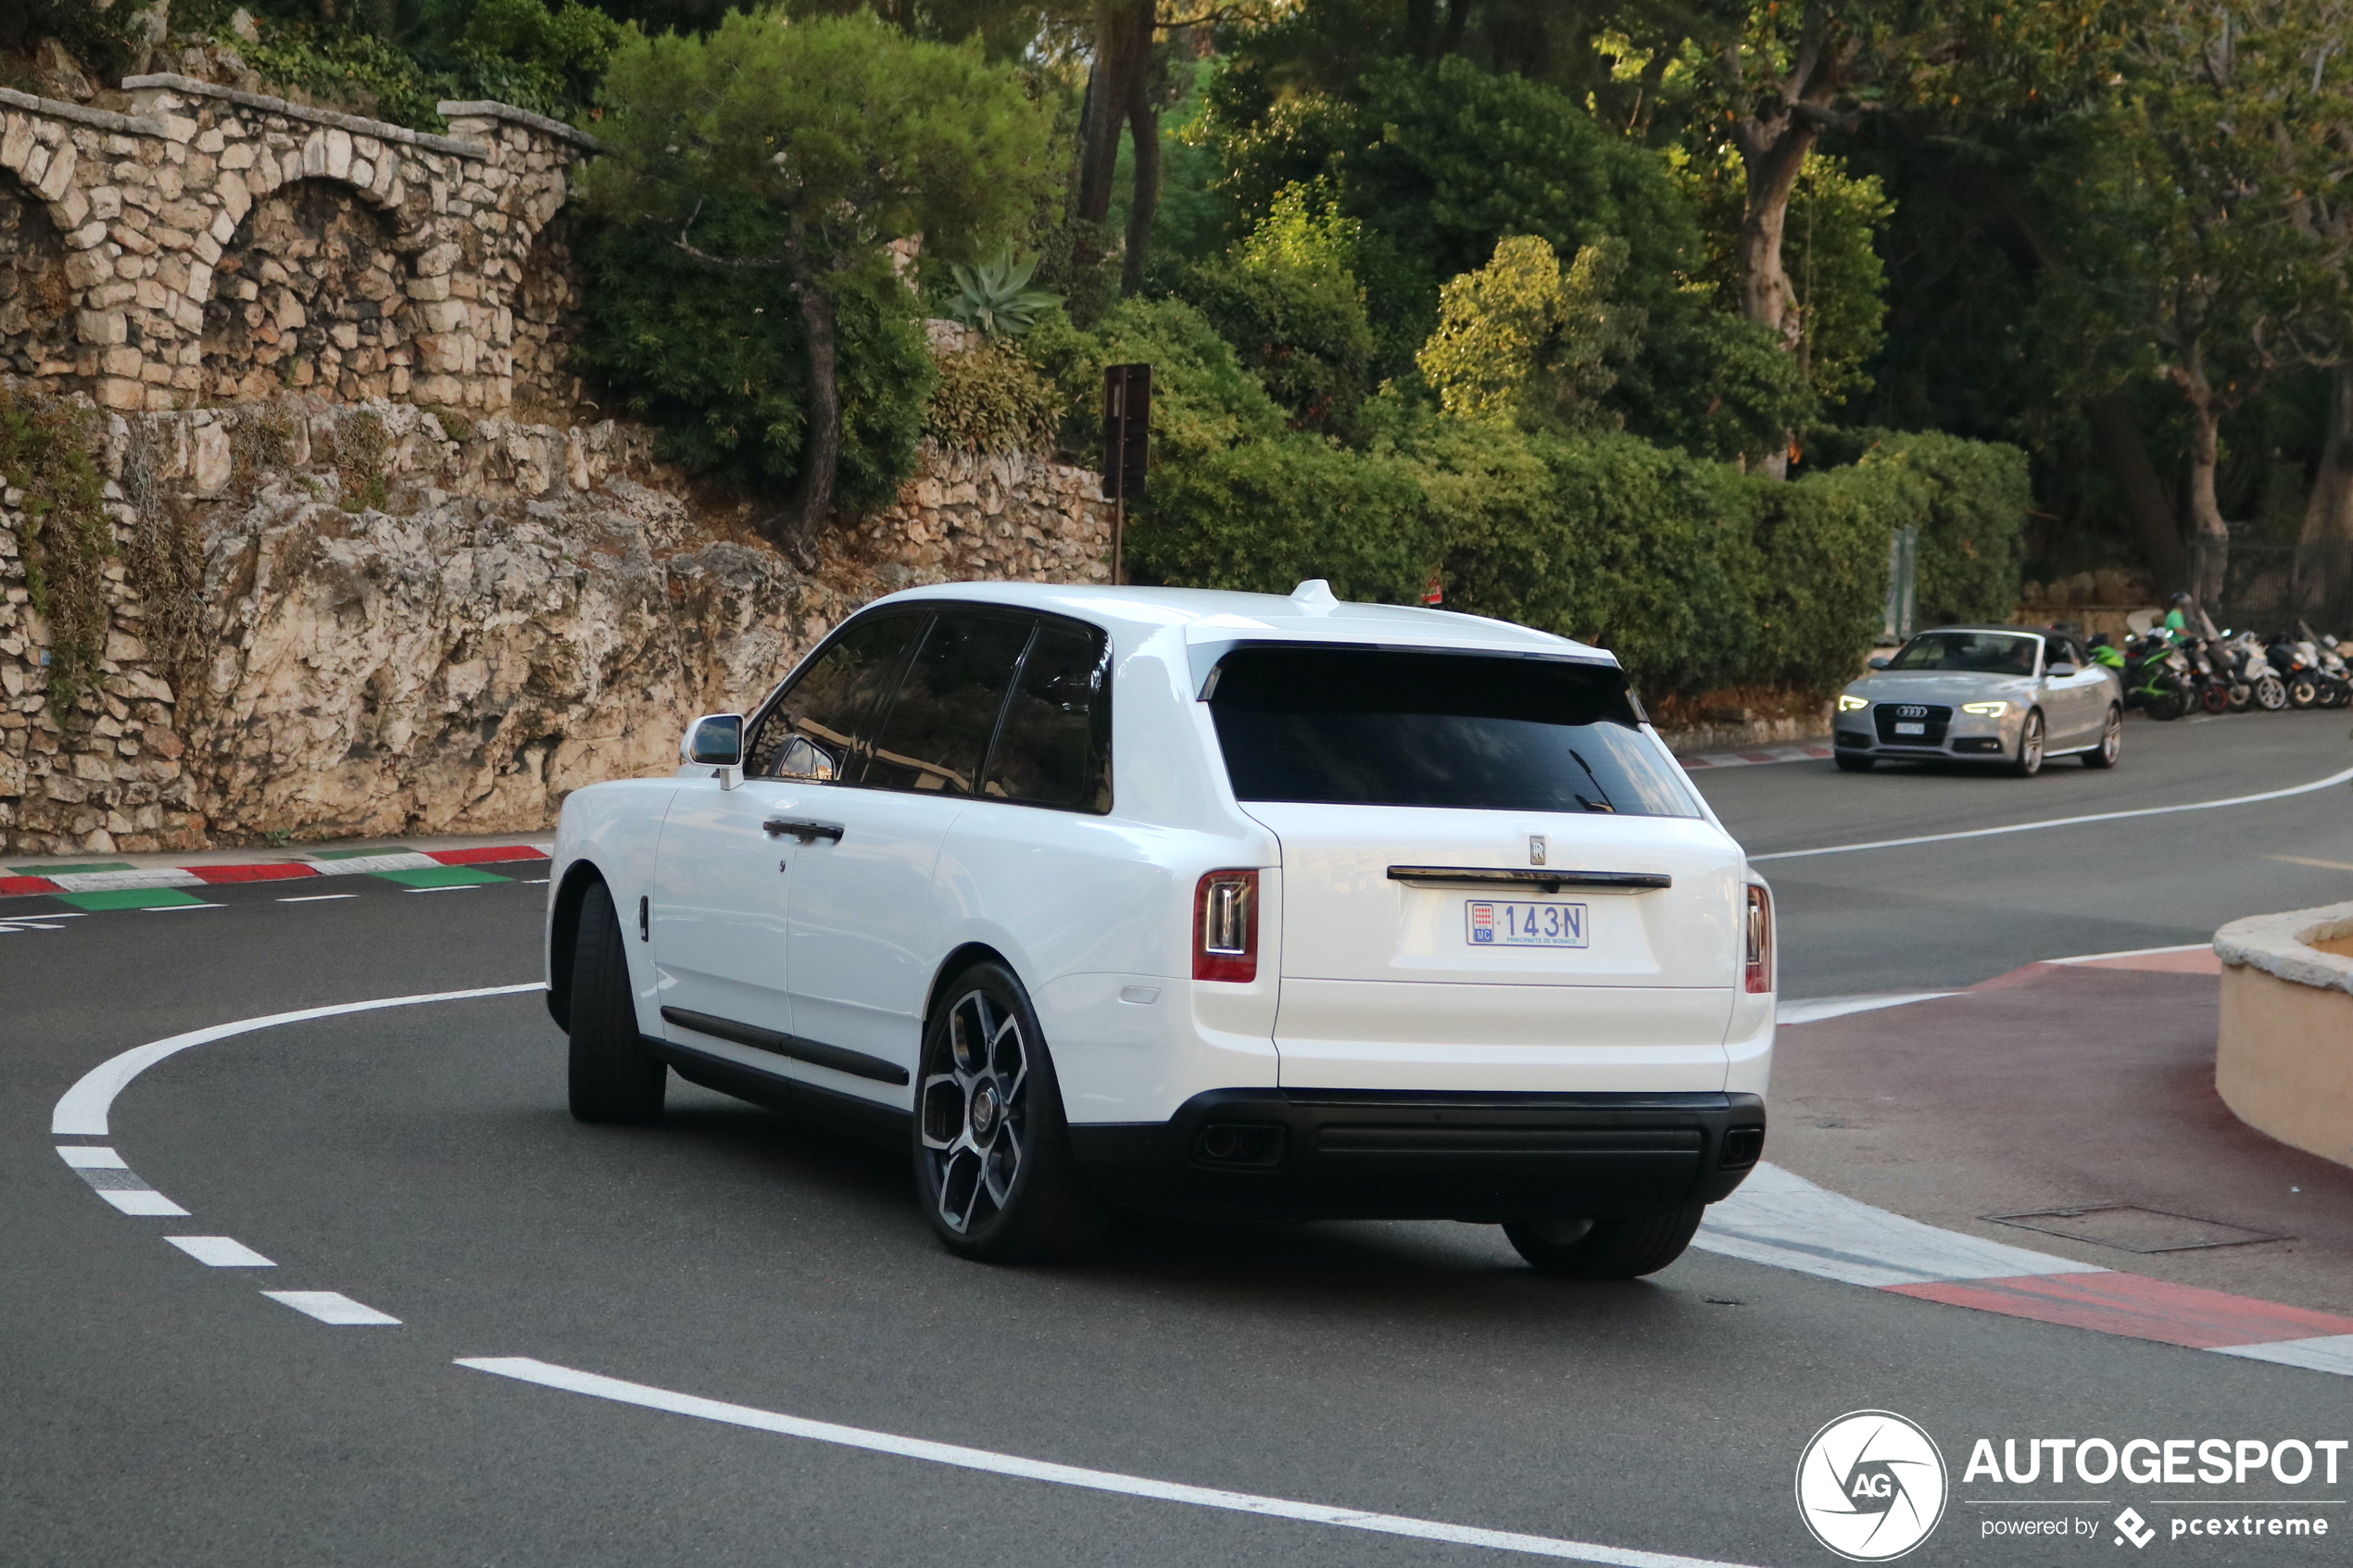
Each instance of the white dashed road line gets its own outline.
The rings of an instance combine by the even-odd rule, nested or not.
[[[185,1216],[189,1212],[132,1173],[117,1151],[107,1147],[59,1147],[60,1159],[106,1201],[127,1215],[162,1217]]]
[[[1718,1561],[1620,1548],[1340,1508],[1088,1469],[801,1418],[608,1377],[525,1358],[460,1358],[457,1365],[559,1390],[786,1436],[1034,1481],[1312,1524],[1625,1568],[1734,1568]]]
[[[322,1323],[338,1326],[397,1326],[401,1321],[338,1293],[331,1291],[262,1291],[263,1295]]]
[[[300,903],[322,901],[331,901],[358,898],[358,894],[338,894],[290,897],[278,898],[274,901],[288,903]]]
[[[205,1236],[170,1236],[164,1239],[198,1261],[211,1267],[275,1267],[273,1261],[232,1237]]]
[[[2055,828],[2121,821],[2264,802],[2298,796],[2353,782],[2353,768],[2311,783],[2267,792],[2212,800],[2046,820],[1995,827],[1748,856],[1752,862],[1821,856],[1984,837]]]

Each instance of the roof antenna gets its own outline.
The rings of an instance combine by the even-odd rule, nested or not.
[[[1339,602],[1327,581],[1320,578],[1302,581],[1290,596],[1293,600],[1311,611],[1324,611],[1335,607]]]

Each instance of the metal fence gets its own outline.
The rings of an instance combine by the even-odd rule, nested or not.
[[[2218,627],[2265,632],[2290,627],[2301,617],[2316,631],[2353,637],[2353,543],[2296,544],[2234,539],[2225,550],[2203,542],[2192,544],[2191,576],[2202,601]]]

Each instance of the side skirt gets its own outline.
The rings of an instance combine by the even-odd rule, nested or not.
[[[850,1135],[896,1155],[905,1152],[911,1134],[912,1113],[763,1071],[684,1045],[641,1035],[641,1046],[651,1055],[668,1063],[681,1077],[702,1087],[793,1116],[808,1116],[825,1122]]]

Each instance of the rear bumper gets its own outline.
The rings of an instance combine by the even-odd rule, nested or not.
[[[1544,1217],[1600,1218],[1717,1201],[1733,1191],[1755,1163],[1767,1118],[1760,1096],[1725,1093],[1443,1094],[1411,1091],[1230,1089],[1197,1094],[1166,1123],[1073,1125],[1070,1143],[1090,1189],[1114,1201],[1141,1206],[1256,1212],[1292,1218],[1452,1219],[1482,1222]]]

